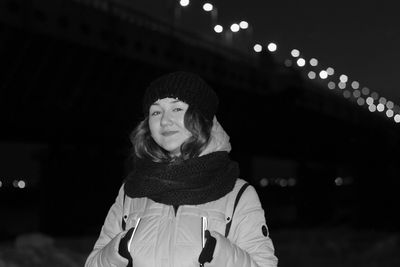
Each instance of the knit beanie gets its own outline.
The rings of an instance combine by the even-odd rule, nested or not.
[[[144,114],[148,114],[150,106],[159,99],[168,98],[176,98],[194,108],[208,120],[212,121],[218,107],[218,97],[212,88],[199,76],[193,73],[179,71],[177,72],[173,72],[160,77],[150,83],[145,92],[143,99],[143,110]]]

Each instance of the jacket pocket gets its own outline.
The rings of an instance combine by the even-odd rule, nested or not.
[[[208,211],[208,230],[211,231],[215,231],[223,235],[224,235],[227,221],[227,218],[226,218],[224,213],[217,211]]]

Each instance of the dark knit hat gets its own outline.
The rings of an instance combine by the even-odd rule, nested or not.
[[[180,71],[176,72],[173,72],[160,77],[150,83],[145,92],[143,99],[143,110],[144,114],[148,114],[150,106],[156,101],[168,97],[173,98],[177,98],[182,101],[193,107],[203,115],[207,120],[212,120],[218,108],[218,97],[212,88],[198,75],[187,72]]]

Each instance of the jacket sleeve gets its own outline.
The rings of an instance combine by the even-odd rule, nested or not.
[[[110,266],[115,267],[124,267],[128,265],[128,260],[119,255],[118,251],[119,245],[121,239],[125,234],[127,232],[122,230],[121,224],[123,209],[122,211],[123,197],[124,192],[122,186],[117,197],[115,202],[109,210],[99,236],[94,246],[93,250],[88,257],[85,264],[85,267],[106,267]]]
[[[217,232],[211,230],[211,234],[217,240],[213,258],[211,262],[204,265],[210,267],[219,267],[223,266],[236,267],[273,267],[277,266],[278,260],[274,253],[274,247],[272,241],[269,236],[262,207],[256,191],[253,186],[249,186],[244,192],[239,202],[234,215],[229,239]]]

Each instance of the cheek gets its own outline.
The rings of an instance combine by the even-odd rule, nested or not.
[[[157,132],[158,130],[157,125],[154,121],[150,120],[149,121],[149,128],[151,136],[154,136]]]

